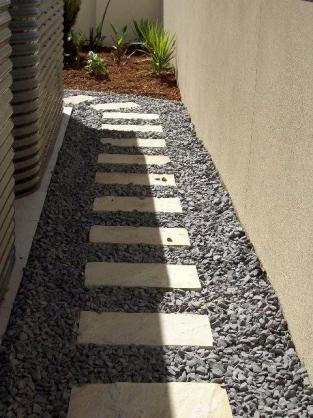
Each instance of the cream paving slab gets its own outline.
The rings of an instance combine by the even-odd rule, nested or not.
[[[170,382],[166,383],[124,383],[102,384],[89,384],[73,388],[71,394],[68,418],[231,418],[232,414],[226,390],[222,389],[219,384],[209,383],[179,382]]]
[[[87,288],[100,287],[112,287],[116,286],[123,287],[137,287],[176,288],[200,290],[201,286],[196,267],[197,266],[191,265],[160,264],[152,263],[125,263],[103,262],[90,262],[86,264],[85,273],[85,285]]]
[[[174,175],[170,174],[159,174],[147,173],[143,174],[131,173],[116,173],[96,172],[96,183],[104,185],[112,185],[116,184],[121,185],[127,185],[131,184],[143,186],[171,186],[175,188],[176,184]]]
[[[92,108],[96,110],[112,110],[127,109],[140,108],[140,105],[134,102],[116,102],[114,103],[104,103],[93,105],[91,105]]]
[[[92,101],[96,99],[97,98],[93,96],[83,95],[78,95],[74,96],[70,96],[63,99],[65,105],[73,104],[72,105],[83,103],[87,101]]]
[[[90,232],[90,242],[97,244],[130,244],[128,245],[137,244],[156,245],[167,246],[185,246],[189,247],[191,246],[187,230],[183,228],[170,228],[148,227],[111,226],[104,226],[98,225],[96,226],[92,226]]]
[[[111,139],[113,138],[110,138],[106,139],[101,139],[101,143],[104,145],[112,145],[118,147],[132,147],[153,148],[162,148],[166,147],[166,141],[163,139],[138,138],[119,138]]]
[[[159,119],[159,115],[158,114],[140,113],[136,113],[116,112],[107,112],[103,113],[103,119],[115,119],[136,120],[155,120]]]
[[[136,211],[140,212],[159,213],[183,213],[179,198],[163,198],[149,197],[145,198],[133,197],[128,197],[106,196],[104,197],[96,198],[93,206],[93,210],[97,212],[113,212],[117,211],[128,212]]]
[[[80,317],[78,343],[83,344],[114,345],[134,345],[157,346],[188,346],[213,347],[213,339],[209,320],[206,315],[201,315],[174,313],[139,313],[107,312],[101,313],[86,311],[82,311]]]
[[[125,125],[121,124],[116,125],[114,124],[103,124],[100,129],[112,131],[133,132],[131,131],[138,132],[153,132],[162,133],[163,129],[161,125],[133,125],[129,124]]]
[[[164,165],[170,163],[170,159],[168,156],[160,155],[152,155],[136,154],[138,155],[130,154],[112,154],[102,153],[104,154],[99,154],[98,159],[98,164],[121,164],[132,165],[130,164],[137,165]]]

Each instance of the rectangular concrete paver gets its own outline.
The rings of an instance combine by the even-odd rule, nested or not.
[[[162,133],[163,129],[161,125],[135,125],[129,124],[125,125],[121,124],[114,125],[116,124],[103,124],[101,128],[101,129],[106,130],[112,131],[133,132],[153,132]]]
[[[124,263],[102,262],[91,262],[86,264],[85,273],[85,284],[86,288],[111,286],[130,287],[145,287],[168,288],[197,289],[201,289],[201,285],[195,265],[155,264],[157,263]]]
[[[75,96],[70,96],[63,99],[64,104],[67,105],[71,104],[73,105],[82,103],[88,101],[93,101],[97,99],[97,97],[85,95],[73,95]]]
[[[103,113],[103,118],[106,119],[116,119],[135,120],[155,120],[159,119],[159,115],[158,114],[138,113],[115,112],[107,112]]]
[[[159,213],[163,212],[168,213],[182,213],[182,209],[181,204],[179,198],[163,198],[149,197],[145,198],[131,197],[127,197],[105,196],[106,197],[96,198],[94,202],[93,210],[97,212],[112,212],[116,211],[129,212],[135,211],[142,212]]]
[[[131,173],[116,173],[96,172],[96,183],[104,185],[112,185],[116,184],[121,185],[127,185],[131,184],[143,186],[176,186],[175,177],[171,174],[155,174],[147,173],[143,174]]]
[[[102,384],[89,384],[74,388],[71,394],[68,418],[231,418],[232,414],[226,391],[217,384],[211,383],[177,382],[167,383],[124,383]]]
[[[137,154],[139,155],[123,154],[109,154],[103,153],[98,156],[98,164],[124,164],[131,165],[129,164],[138,165],[164,165],[170,162],[170,158],[168,156],[160,155],[145,155]]]
[[[99,225],[91,227],[90,233],[90,242],[97,244],[141,244],[163,246],[191,246],[187,230],[183,228],[170,228],[148,227],[111,226],[104,226]]]
[[[138,108],[141,106],[136,103],[132,102],[117,102],[115,103],[105,103],[93,105],[91,107],[96,110],[112,110],[127,109]]]
[[[135,345],[158,346],[191,346],[212,347],[213,341],[209,320],[206,315],[183,314],[179,313],[172,314],[162,313],[139,313],[107,312],[101,313],[86,311],[82,311],[80,317],[78,343],[83,344],[114,345]]]
[[[160,139],[140,138],[108,138],[104,139],[101,139],[101,144],[105,145],[109,144],[118,147],[132,147],[153,148],[162,148],[166,147],[166,143],[164,139]]]

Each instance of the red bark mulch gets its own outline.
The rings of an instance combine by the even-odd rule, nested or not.
[[[99,55],[107,61],[109,74],[108,79],[98,79],[88,74],[84,68],[86,58],[86,54],[81,54],[81,62],[80,67],[66,67],[64,70],[64,88],[71,89],[97,91],[109,91],[113,92],[143,95],[164,99],[181,100],[180,94],[174,74],[169,74],[162,76],[157,76],[150,73],[150,66],[147,56],[140,54],[135,54],[128,58],[126,62],[121,65],[117,65],[111,52],[101,52]]]

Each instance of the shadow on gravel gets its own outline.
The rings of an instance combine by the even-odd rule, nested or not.
[[[52,179],[21,286],[16,299],[8,328],[1,347],[0,394],[0,417],[66,417],[72,388],[90,383],[135,382],[166,382],[170,374],[163,347],[150,348],[142,346],[122,346],[78,345],[77,340],[80,311],[107,312],[157,312],[166,290],[151,288],[99,288],[88,291],[84,286],[84,270],[87,262],[166,263],[162,247],[141,245],[92,245],[89,241],[89,230],[94,225],[162,226],[177,224],[177,216],[119,212],[95,214],[92,209],[94,198],[104,196],[135,196],[146,197],[158,194],[158,188],[131,185],[119,186],[103,186],[95,184],[98,154],[102,152],[123,153],[125,149],[101,145],[99,138],[107,136],[104,131],[89,128],[73,116],[71,119]],[[98,171],[130,171],[147,173],[146,167],[140,166],[131,169],[124,166],[99,166]],[[163,399],[164,417],[171,418],[169,399]],[[162,346],[162,334],[159,324],[155,323],[153,331]],[[161,187],[162,196],[173,196],[173,190]],[[127,149],[129,153],[139,154],[138,149]],[[155,149],[153,153],[158,154],[163,152]],[[119,136],[130,137],[128,133]],[[161,173],[163,169],[152,170]],[[174,248],[167,251],[178,251]]]

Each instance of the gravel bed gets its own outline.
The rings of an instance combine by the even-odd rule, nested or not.
[[[191,381],[219,383],[226,388],[235,417],[313,417],[313,390],[306,373],[297,356],[275,294],[246,235],[236,217],[230,199],[223,186],[208,154],[196,136],[187,112],[182,103],[127,95],[86,93],[97,96],[97,102],[137,101],[145,112],[160,113],[164,134],[144,134],[139,137],[166,138],[167,150],[144,150],[144,153],[169,155],[173,163],[165,167],[133,167],[129,172],[175,173],[178,190],[169,187],[103,186],[94,184],[97,155],[102,151],[123,153],[120,148],[101,145],[99,139],[113,134],[99,130],[102,123],[101,113],[92,109],[88,103],[75,106],[55,170],[7,331],[0,347],[0,417],[66,418],[71,388],[82,383],[127,381],[140,382]],[[168,347],[164,348],[77,346],[76,341],[79,314],[81,310],[143,312],[191,312],[209,315],[215,341],[214,350],[193,347]],[[203,288],[200,292],[180,290],[107,288],[87,291],[83,286],[83,274],[86,261],[150,262],[196,264]],[[132,246],[96,246],[88,243],[88,230],[93,224],[116,225],[186,227],[192,242],[192,249],[158,248],[142,245]],[[94,215],[91,211],[95,196],[112,195],[119,196],[180,196],[184,211],[182,215],[123,213]],[[98,169],[105,171],[121,171],[121,167],[112,166]],[[120,133],[117,137],[126,137],[130,135]]]

